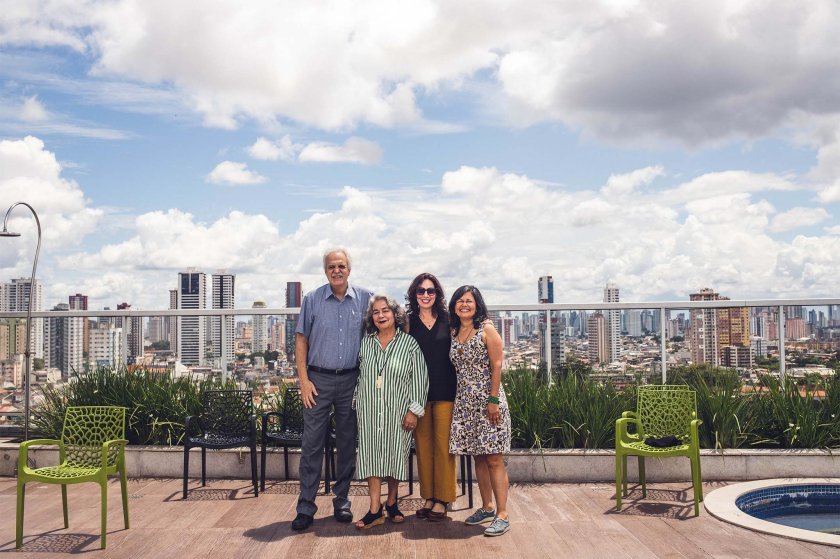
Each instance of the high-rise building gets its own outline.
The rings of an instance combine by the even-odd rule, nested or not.
[[[691,347],[692,361],[697,364],[706,363],[718,366],[747,367],[753,360],[755,352],[749,349],[751,344],[751,323],[749,309],[745,307],[728,307],[726,308],[714,308],[694,309],[690,311],[690,328],[689,343]],[[712,301],[729,299],[709,288],[704,288],[690,295],[691,301]]]
[[[229,315],[225,317],[224,340],[222,329],[222,317],[211,317],[211,326],[210,331],[213,355],[216,358],[233,359],[234,354],[235,324],[235,316]],[[235,275],[229,273],[225,270],[221,270],[212,275],[212,309],[235,309]]]
[[[517,341],[517,338],[515,328],[515,321],[513,317],[508,316],[500,318],[502,328],[499,332],[501,336],[504,349],[508,347]]]
[[[621,353],[621,341],[620,337],[621,333],[621,312],[618,308],[606,311],[608,355],[609,362],[614,362],[619,360]],[[603,301],[607,303],[618,303],[620,296],[618,286],[612,283],[607,283],[604,289],[604,297]]]
[[[32,311],[43,311],[42,287],[38,280],[34,279],[34,290],[32,287],[30,278],[17,278],[11,280],[11,284],[7,284],[4,290],[8,295],[8,311],[13,312],[20,311],[24,312],[28,310],[30,293],[33,293],[32,304]],[[30,333],[30,354],[32,359],[37,358],[42,359],[44,355],[44,323],[42,318],[33,318]]]
[[[167,332],[170,345],[170,350],[175,356],[180,355],[178,349],[178,343],[179,317],[173,316],[164,317],[166,333]],[[178,297],[179,289],[169,290],[169,309],[176,310],[179,308],[178,301]]]
[[[68,301],[70,310],[88,310],[88,296],[78,293],[74,295],[70,295]],[[89,328],[90,324],[88,319],[86,316],[83,320],[83,355],[86,356],[89,354]]]
[[[721,348],[730,346],[745,347],[749,347],[751,335],[749,309],[748,307],[732,307],[728,308],[716,309],[716,314],[718,345]],[[724,296],[720,299],[726,299]]]
[[[46,318],[45,323],[45,339],[47,343],[44,358],[45,368],[56,368],[61,371],[62,379],[67,380],[73,372],[82,372],[83,366],[83,346],[84,326],[87,320],[82,317],[65,317],[58,316]],[[69,304],[61,303],[54,307],[52,311],[58,314],[71,310]]]
[[[142,357],[144,353],[144,338],[143,321],[142,317],[129,317],[124,324],[123,317],[115,317],[114,323],[116,327],[126,330],[126,341],[127,345],[126,350],[128,364],[136,362],[137,358]],[[117,304],[117,310],[130,310],[131,305],[125,302]]]
[[[565,339],[566,341],[565,329],[559,321],[557,324],[552,323],[551,339],[550,346],[552,361],[552,368],[556,369],[561,365],[565,364]]]
[[[253,315],[252,322],[252,352],[265,352],[268,348],[268,316],[264,315]],[[255,301],[252,306],[252,308],[266,308],[266,303],[262,301]]]
[[[609,361],[609,350],[608,337],[607,318],[599,311],[589,315],[587,321],[588,349],[588,356],[592,367]]]
[[[641,337],[643,334],[643,324],[642,317],[643,319],[642,311],[635,309],[625,311],[626,318],[625,316],[627,331],[627,335],[630,337]]]
[[[720,365],[724,367],[741,368],[750,368],[754,365],[755,349],[751,344],[744,346],[729,346],[721,347]]]
[[[181,362],[185,365],[204,365],[206,357],[206,317],[194,316],[180,316],[177,322],[177,354]],[[177,306],[179,310],[187,310],[206,309],[206,274],[189,267],[187,270],[178,274]]]
[[[796,340],[807,337],[807,325],[802,317],[796,317],[794,318],[786,318],[785,323],[785,338],[788,340]]]
[[[286,320],[278,321],[272,323],[269,330],[270,334],[270,338],[269,349],[272,351],[285,352],[285,330]]]
[[[164,329],[164,317],[157,316],[153,316],[148,318],[148,338],[151,343],[157,343],[168,340],[167,332]]]
[[[716,309],[710,308],[691,309],[689,315],[691,335],[689,340],[691,348],[692,361],[697,364],[706,363],[719,364],[719,351],[717,331],[717,318]],[[689,296],[691,301],[711,301],[720,299],[719,294],[710,288],[703,288]]]
[[[301,282],[287,282],[285,296],[286,308],[298,308],[301,306],[302,298],[302,286]]]
[[[10,311],[10,289],[11,287],[9,283],[0,282],[0,312],[6,312]]]
[[[89,344],[90,350],[89,362],[95,366],[115,367],[120,363],[122,354],[122,329],[114,326],[111,322],[101,322],[96,327],[89,330],[90,340]]]
[[[538,303],[545,304],[554,304],[554,290],[553,277],[549,275],[547,276],[541,276],[538,280]]]

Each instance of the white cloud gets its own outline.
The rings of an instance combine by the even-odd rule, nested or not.
[[[243,185],[258,184],[266,182],[266,178],[248,169],[247,164],[236,162],[226,160],[218,164],[207,176],[205,181],[215,184]]]
[[[24,99],[21,109],[21,119],[28,122],[35,122],[47,120],[49,116],[45,108],[35,95]]]
[[[288,161],[294,160],[296,153],[300,150],[300,146],[293,143],[291,137],[287,134],[275,142],[263,137],[258,138],[255,143],[247,148],[248,154],[255,159],[275,161],[279,160]]]
[[[664,168],[660,165],[658,165],[636,170],[630,173],[610,175],[606,185],[601,189],[601,193],[606,197],[617,196],[624,196],[630,194],[639,187],[649,184],[656,178],[664,174]]]
[[[423,0],[406,5],[367,0],[344,5],[322,0],[293,4],[254,0],[245,8],[236,3],[173,3],[162,0],[53,0],[47,9],[39,3],[14,3],[0,15],[0,45],[67,46],[92,57],[94,78],[121,83],[140,83],[178,92],[178,97],[208,125],[234,128],[247,118],[264,124],[287,120],[323,129],[344,131],[362,124],[423,130],[451,129],[452,123],[427,123],[421,107],[453,92],[480,91],[479,105],[519,124],[556,120],[587,135],[625,143],[648,139],[695,145],[771,135],[804,114],[820,119],[838,111],[840,83],[827,77],[840,73],[840,42],[836,41],[840,10],[833,0],[754,2],[743,0],[713,0],[692,6],[643,0],[623,3],[539,0],[527,4],[506,0],[484,4],[479,14],[472,2]]]
[[[367,165],[379,164],[382,158],[382,148],[375,142],[356,137],[350,137],[343,144],[339,145],[326,142],[315,142],[307,144],[300,152],[298,159],[302,162],[331,163],[355,163]]]
[[[804,227],[809,227],[820,223],[832,217],[824,208],[818,208],[796,207],[777,215],[773,219],[770,226],[770,231],[775,232],[782,232]]]
[[[32,135],[19,140],[0,140],[0,211],[4,211],[16,201],[25,201],[34,208],[41,221],[44,251],[54,251],[78,244],[87,235],[96,229],[104,211],[90,206],[78,184],[62,176],[62,166],[51,151],[47,150],[43,141]],[[26,268],[21,263],[32,259],[34,240],[37,235],[35,222],[30,212],[24,207],[18,207],[10,216],[9,229],[22,232],[23,238],[15,240],[14,255],[26,257],[15,265],[6,260],[13,252],[4,250],[0,269],[13,264],[18,271]],[[7,247],[10,240],[5,238],[2,246]]]
[[[621,180],[606,177],[604,189],[572,192],[545,185],[523,175],[467,166],[445,173],[431,197],[426,189],[367,191],[347,186],[338,193],[342,201],[338,209],[316,212],[285,234],[265,215],[235,212],[206,224],[177,209],[139,215],[127,240],[107,243],[92,252],[73,253],[59,261],[64,273],[83,261],[89,277],[105,274],[137,273],[149,292],[136,291],[137,300],[147,306],[164,306],[166,290],[180,268],[195,265],[209,272],[222,267],[239,274],[237,301],[243,304],[258,298],[281,307],[283,281],[301,280],[306,291],[323,283],[320,258],[325,248],[346,245],[354,255],[353,281],[399,297],[414,275],[426,270],[440,275],[448,292],[465,282],[479,285],[493,304],[533,301],[535,277],[551,272],[563,301],[597,302],[604,282],[617,281],[626,300],[684,299],[689,290],[708,285],[731,297],[832,296],[840,268],[840,250],[832,251],[838,236],[829,230],[823,237],[796,237],[793,241],[772,238],[774,207],[764,199],[753,174],[730,174],[727,194],[712,188],[707,196],[689,185],[716,183],[717,177],[700,176],[653,191],[650,184],[616,203],[609,193]],[[650,177],[661,172],[645,168],[627,173],[629,177]],[[691,191],[691,196],[661,196],[666,193]],[[103,278],[101,290],[114,290],[114,286]],[[764,180],[770,193],[780,182]]]

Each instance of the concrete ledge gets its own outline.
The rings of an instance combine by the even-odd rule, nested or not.
[[[795,477],[806,474],[810,477],[840,477],[840,452],[833,453],[828,450],[740,450],[701,451],[702,476],[705,481],[747,481],[761,479]],[[559,450],[513,450],[506,458],[510,480],[516,482],[615,482],[615,453],[610,450],[563,449]],[[131,477],[148,477],[181,478],[183,470],[183,447],[149,446],[128,446],[126,452],[127,468]],[[245,479],[250,478],[250,458],[248,448],[225,450],[208,450],[207,455],[207,477]],[[659,459],[649,458],[645,461],[648,481],[669,482],[690,480],[689,460],[682,458]],[[0,476],[14,476],[17,464],[18,443],[0,443]],[[40,467],[58,463],[58,452],[54,447],[36,446],[29,450],[30,466]],[[267,458],[267,480],[284,478],[283,454],[281,449],[270,449]],[[297,479],[300,453],[298,449],[289,449],[289,478]],[[200,449],[192,449],[190,460],[190,478],[200,477]],[[629,480],[637,480],[637,461],[631,457],[628,461]]]

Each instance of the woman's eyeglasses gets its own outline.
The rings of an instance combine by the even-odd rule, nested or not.
[[[426,288],[418,287],[415,291],[417,296],[422,296],[425,294],[431,295],[435,295],[438,293],[437,292],[436,288]]]

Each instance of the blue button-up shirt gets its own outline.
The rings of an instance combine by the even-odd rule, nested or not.
[[[366,289],[349,285],[344,299],[339,301],[332,292],[328,283],[305,295],[303,299],[296,332],[304,335],[308,340],[307,364],[330,369],[346,369],[358,367],[358,358],[364,325],[364,319],[372,292]]]

